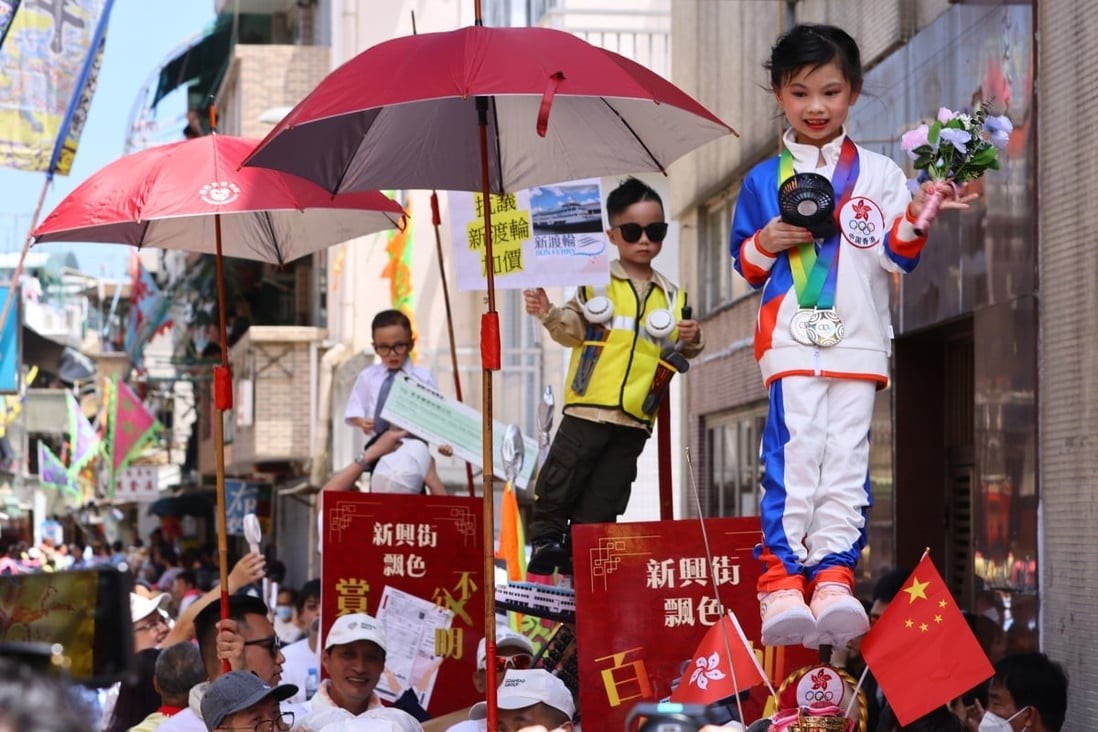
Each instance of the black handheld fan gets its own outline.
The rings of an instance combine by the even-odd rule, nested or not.
[[[779,206],[782,221],[808,229],[816,239],[825,238],[837,233],[834,217],[835,194],[830,181],[824,176],[814,173],[798,173],[785,180],[779,188]]]

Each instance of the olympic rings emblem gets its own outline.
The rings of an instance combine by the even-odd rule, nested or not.
[[[870,198],[863,196],[856,196],[848,200],[841,208],[839,215],[840,227],[844,238],[852,245],[857,248],[868,249],[880,244],[886,229],[883,212],[878,204]]]
[[[849,223],[850,229],[853,229],[859,233],[864,235],[868,235],[872,233],[876,230],[876,226],[873,222],[856,219]]]

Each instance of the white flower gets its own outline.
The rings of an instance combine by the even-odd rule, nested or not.
[[[719,669],[719,657],[718,653],[714,652],[708,658],[702,657],[696,659],[694,663],[695,667],[689,679],[689,683],[697,685],[699,689],[703,690],[707,689],[710,680],[720,680],[725,678],[725,673]]]

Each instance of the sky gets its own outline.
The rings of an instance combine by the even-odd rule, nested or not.
[[[43,204],[40,221],[75,187],[91,174],[123,154],[131,115],[135,102],[152,77],[179,47],[196,38],[214,19],[214,0],[115,0],[107,33],[107,41],[97,89],[69,176],[56,176]],[[34,208],[45,181],[45,174],[0,168],[0,251],[9,252],[21,249],[31,223]],[[82,269],[89,274],[119,277],[125,276],[130,247],[96,244],[52,244],[33,247],[31,251],[74,251]],[[185,94],[180,90],[158,104],[157,119],[163,122],[181,117],[185,111]],[[182,139],[182,120],[177,126],[180,134],[171,139]]]

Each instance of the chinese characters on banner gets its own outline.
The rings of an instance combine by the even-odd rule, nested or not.
[[[594,729],[623,729],[628,714],[638,702],[665,700],[684,662],[689,660],[708,629],[721,619],[721,605],[734,612],[773,686],[777,687],[788,674],[815,661],[818,653],[799,647],[764,648],[759,641],[761,623],[756,592],[759,564],[751,554],[762,533],[758,517],[705,519],[713,560],[708,562],[699,520],[575,525],[573,530],[580,684],[584,726]],[[759,685],[743,707],[748,721],[760,718],[768,692]]]
[[[498,289],[517,289],[542,286],[572,286],[578,284],[603,284],[609,281],[610,246],[605,234],[600,180],[592,179],[541,187],[490,197],[495,282]],[[484,226],[484,201],[482,193],[450,192],[449,197],[451,232],[454,243],[454,262],[459,289],[467,291],[486,289]]]
[[[323,496],[322,639],[338,616],[361,611],[376,616],[384,625],[387,642],[386,673],[376,689],[381,698],[391,701],[412,688],[422,706],[435,716],[456,710],[480,700],[470,680],[476,668],[476,649],[484,628],[482,501],[478,498],[330,492]]]
[[[158,465],[130,465],[122,470],[116,482],[114,498],[120,502],[132,501],[137,502],[149,502],[157,499],[159,487],[158,482]]]
[[[271,502],[272,486],[268,484],[249,482],[243,480],[225,479],[226,507],[226,525],[227,535],[244,537],[244,517],[250,513],[255,513],[260,522],[262,533],[267,534],[271,528]]]

